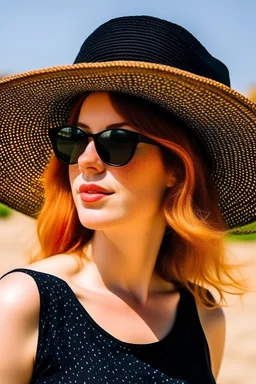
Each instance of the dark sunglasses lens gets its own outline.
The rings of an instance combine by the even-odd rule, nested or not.
[[[72,164],[77,163],[79,157],[84,151],[88,142],[86,134],[78,128],[72,127],[63,127],[56,132],[55,137],[55,153],[58,158],[62,161],[68,164]]]
[[[97,151],[102,160],[107,163],[112,165],[119,166],[126,164],[130,160],[134,153],[134,137],[133,132],[122,130],[116,129],[111,130],[107,130],[101,133],[98,138],[97,143]]]

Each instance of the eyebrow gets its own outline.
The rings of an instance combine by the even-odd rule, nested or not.
[[[114,123],[107,126],[104,128],[106,129],[119,128],[125,126],[129,126],[131,125],[126,122],[121,122],[117,123]],[[90,127],[85,124],[81,122],[77,122],[78,127],[80,127],[86,129],[90,129]]]

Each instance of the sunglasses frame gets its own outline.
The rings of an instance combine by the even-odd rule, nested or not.
[[[106,164],[112,166],[116,167],[120,167],[125,165],[129,163],[133,157],[137,146],[140,142],[149,144],[154,145],[160,145],[160,144],[144,135],[136,132],[121,128],[112,128],[99,132],[95,134],[90,134],[86,132],[81,128],[73,125],[67,125],[56,128],[52,128],[48,129],[48,133],[52,144],[53,150],[57,158],[62,162],[68,165],[78,164],[78,158],[76,162],[68,162],[62,159],[59,155],[60,152],[57,147],[57,136],[58,132],[65,128],[72,128],[77,130],[83,134],[85,139],[86,144],[83,150],[85,150],[89,142],[90,137],[93,139],[96,151],[101,160]],[[128,159],[124,163],[118,164],[110,162],[103,159],[99,147],[100,145],[98,141],[99,137],[104,133],[110,131],[116,131],[114,130],[128,132],[132,140],[132,144],[131,153]]]

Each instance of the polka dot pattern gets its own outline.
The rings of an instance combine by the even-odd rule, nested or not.
[[[148,344],[133,344],[122,342],[109,334],[96,324],[79,302],[66,282],[52,275],[24,269],[15,271],[26,272],[36,281],[40,295],[41,308],[40,312],[38,345],[34,372],[31,384],[123,384],[135,384],[139,383],[162,384],[215,384],[214,380],[206,362],[205,352],[206,348],[204,342],[200,348],[202,352],[202,357],[198,356],[201,365],[192,361],[191,367],[181,362],[180,375],[172,375],[176,368],[175,354],[179,354],[175,347],[175,326],[167,336],[159,342]],[[197,332],[190,321],[188,328],[193,335]],[[184,359],[186,346],[180,350],[180,360]],[[182,334],[186,343],[189,338],[182,329]],[[192,353],[197,354],[196,347],[192,345]],[[185,378],[191,370],[191,380]],[[196,336],[197,344],[200,344],[200,338]],[[203,380],[198,380],[199,376]]]
[[[11,207],[28,215],[36,217],[41,208],[44,200],[44,192],[41,182],[42,174],[51,156],[51,147],[47,130],[67,123],[73,101],[79,95],[87,91],[117,91],[141,97],[158,104],[167,109],[180,118],[197,134],[199,145],[203,144],[210,161],[212,173],[219,195],[220,208],[227,227],[234,228],[256,221],[256,104],[223,84],[176,68],[153,63],[116,61],[101,63],[85,63],[40,70],[0,79],[0,134],[1,140],[0,161],[1,165],[0,200]]]

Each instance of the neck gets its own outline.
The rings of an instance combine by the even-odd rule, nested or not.
[[[159,276],[155,273],[155,266],[165,229],[165,221],[146,228],[142,226],[134,228],[129,231],[120,231],[120,226],[118,230],[99,231],[95,231],[94,236],[86,248],[86,254],[92,262],[88,264],[86,269],[88,273],[86,279],[88,283],[101,290],[107,289],[118,295],[129,297],[142,304],[146,302],[150,294],[158,293],[167,288],[170,288],[170,284],[166,282]]]

